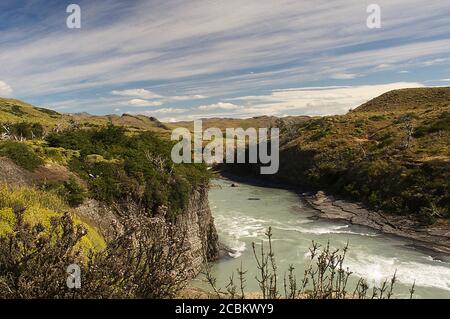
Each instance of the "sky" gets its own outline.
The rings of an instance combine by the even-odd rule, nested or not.
[[[0,0],[0,96],[20,99],[35,105],[69,113],[86,112],[93,114],[144,114],[168,121],[213,117],[234,117],[342,114],[368,100],[392,89],[428,86],[450,86],[450,1],[434,0],[238,0],[170,0],[124,1]],[[73,2],[81,7],[81,29],[68,29],[66,7]],[[373,3],[379,5],[381,12],[381,28],[370,29],[367,25],[367,6]]]

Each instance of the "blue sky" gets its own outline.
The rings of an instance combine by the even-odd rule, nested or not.
[[[407,87],[450,85],[450,2],[437,0],[375,0],[367,1],[345,0],[273,0],[121,1],[2,0],[0,4],[0,95],[22,99],[33,104],[65,112],[86,112],[98,114],[144,113],[167,121],[208,117],[246,117],[262,115],[314,115],[341,114],[367,100],[391,89]],[[66,7],[71,3],[80,4],[82,14],[82,29],[66,28]],[[366,8],[371,3],[377,3],[381,8],[382,28],[368,29]]]

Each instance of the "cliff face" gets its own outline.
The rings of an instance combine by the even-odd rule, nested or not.
[[[214,221],[209,207],[208,198],[208,187],[205,186],[193,191],[186,209],[177,217],[175,225],[179,228],[179,233],[185,234],[185,241],[188,246],[187,252],[190,263],[189,271],[191,277],[196,276],[202,269],[206,261],[212,261],[218,258],[219,254],[219,249],[218,236],[214,225]],[[127,209],[123,208],[123,214],[118,214],[117,209],[104,204],[94,199],[87,199],[84,203],[73,210],[80,218],[99,230],[107,241],[113,238],[116,232],[122,232],[124,228],[122,220],[131,214],[139,215],[139,207],[131,205]],[[31,173],[19,167],[10,160],[6,158],[0,157],[0,182],[5,183],[10,186],[25,186],[34,187],[35,184],[42,182],[42,178],[36,173]],[[46,176],[60,176],[59,167],[44,167],[39,170],[49,172]]]
[[[190,277],[195,277],[203,269],[205,262],[216,260],[219,256],[219,246],[218,237],[209,205],[208,198],[208,187],[203,187],[194,191],[185,210],[177,216],[175,223],[177,229],[177,233],[185,235],[184,239],[187,246],[187,256],[190,265],[188,271]],[[90,199],[76,209],[77,213],[97,226],[108,240],[113,237],[116,231],[121,232],[124,227],[121,220],[129,214],[138,215],[139,208],[131,206],[124,210],[123,216],[118,216],[111,208],[101,204],[97,201]],[[156,219],[164,221],[163,216],[157,216]]]
[[[208,198],[208,190],[206,187],[202,187],[201,189],[194,191],[186,211],[181,214],[177,217],[177,224],[180,228],[180,231],[184,231],[186,235],[186,241],[189,246],[188,254],[191,261],[191,270],[193,276],[197,275],[202,269],[206,261],[212,261],[217,259],[219,255],[219,249],[218,236],[215,227],[213,218],[209,207]]]

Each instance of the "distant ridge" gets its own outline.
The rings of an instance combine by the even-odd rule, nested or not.
[[[124,114],[120,116],[115,114],[109,115],[93,115],[86,112],[72,113],[62,113],[49,109],[34,106],[25,102],[16,99],[0,98],[0,123],[18,123],[22,122],[39,123],[50,129],[56,127],[63,128],[69,126],[73,121],[80,125],[87,127],[93,126],[104,125],[111,122],[115,125],[124,126],[132,130],[150,130],[162,132],[166,132],[168,129],[165,125],[155,118],[144,115],[132,114]]]

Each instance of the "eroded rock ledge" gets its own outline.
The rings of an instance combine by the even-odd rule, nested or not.
[[[412,240],[412,244],[418,248],[430,250],[436,253],[450,255],[450,229],[449,225],[443,222],[430,226],[424,226],[413,220],[407,216],[397,216],[377,211],[369,210],[358,203],[353,203],[338,199],[321,191],[314,194],[304,194],[304,198],[309,205],[319,213],[318,217],[333,220],[343,220],[355,225],[365,226],[387,234],[398,236]]]

